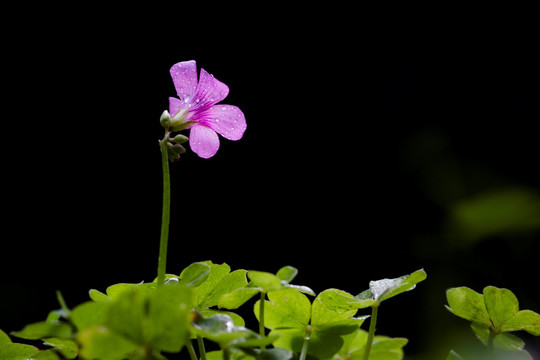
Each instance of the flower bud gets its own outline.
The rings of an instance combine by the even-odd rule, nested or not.
[[[160,118],[160,122],[163,127],[167,129],[168,128],[170,127],[172,123],[170,115],[168,111],[166,109],[162,114]]]
[[[170,141],[176,144],[182,144],[188,141],[190,139],[186,136],[181,134],[179,134],[174,137],[175,138],[170,139]]]

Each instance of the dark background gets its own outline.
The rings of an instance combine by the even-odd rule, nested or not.
[[[242,140],[234,142],[223,139],[217,156],[205,161],[189,151],[172,168],[172,210],[168,271],[176,274],[193,261],[227,262],[231,267],[275,272],[283,265],[294,265],[300,271],[295,283],[311,286],[317,293],[332,286],[356,294],[366,289],[370,280],[398,277],[424,267],[429,278],[415,290],[390,301],[380,311],[379,333],[409,338],[408,358],[443,358],[451,347],[473,337],[466,323],[444,310],[446,288],[466,285],[480,292],[488,284],[512,289],[524,307],[540,311],[537,281],[540,232],[540,193],[536,40],[528,9],[366,9],[323,6],[297,10],[275,4],[256,8],[162,8],[130,7],[119,10],[87,7],[68,9],[12,9],[8,15],[19,25],[4,33],[2,120],[2,216],[0,326],[4,331],[18,330],[26,323],[43,320],[49,310],[58,308],[54,291],[60,289],[70,307],[87,300],[87,291],[120,282],[152,281],[156,273],[161,214],[160,113],[168,107],[168,96],[176,96],[168,71],[175,62],[192,60],[229,86],[230,94],[223,102],[241,107],[249,124]],[[531,352],[538,352],[538,340],[524,334]]]

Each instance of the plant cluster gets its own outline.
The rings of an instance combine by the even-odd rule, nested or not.
[[[423,269],[395,279],[386,279],[370,282],[369,289],[355,296],[342,290],[328,289],[317,295],[308,287],[290,284],[297,274],[295,267],[285,266],[275,274],[260,271],[232,270],[227,264],[215,264],[210,261],[192,263],[178,275],[167,274],[163,285],[158,285],[157,279],[150,283],[130,284],[123,283],[109,286],[104,293],[94,289],[90,290],[90,300],[69,310],[59,295],[62,308],[51,312],[45,321],[30,324],[11,334],[16,337],[29,340],[41,340],[48,349],[41,351],[30,345],[12,343],[5,333],[0,334],[0,359],[25,359],[30,358],[44,360],[73,359],[79,356],[85,359],[166,359],[164,353],[176,353],[185,348],[192,359],[258,359],[287,360],[297,357],[302,360],[307,357],[319,359],[398,360],[403,358],[403,348],[408,339],[375,335],[375,326],[378,308],[383,301],[413,288],[427,276]],[[258,332],[246,328],[244,319],[234,311],[255,296],[259,297],[254,306],[254,313],[260,324]],[[369,316],[356,316],[357,310],[371,307],[372,312],[369,332],[359,328]],[[205,341],[211,341],[219,345],[220,351],[206,352]]]
[[[170,217],[170,192],[169,163],[177,161],[186,150],[181,144],[189,142],[190,148],[202,158],[212,157],[219,149],[219,134],[229,140],[239,140],[246,129],[245,117],[238,107],[216,104],[227,96],[229,88],[202,69],[198,79],[195,61],[177,63],[170,69],[178,98],[169,98],[169,111],[165,111],[159,120],[166,132],[160,143],[163,172],[163,210],[157,276],[154,281],[135,284],[122,283],[109,286],[104,292],[93,289],[89,292],[90,300],[70,309],[58,291],[60,309],[52,311],[44,321],[33,323],[10,335],[27,340],[30,344],[16,343],[0,329],[0,360],[53,360],[81,358],[91,360],[163,360],[170,354],[186,351],[192,360],[253,360],[307,360],[402,360],[407,339],[376,335],[376,325],[380,306],[386,300],[413,289],[428,276],[423,269],[398,278],[370,281],[368,289],[356,295],[340,289],[330,288],[317,294],[309,287],[292,283],[298,272],[293,266],[284,266],[275,273],[253,270],[231,270],[230,266],[209,261],[196,262],[188,266],[177,275],[166,273],[167,246]],[[488,286],[481,295],[465,287],[447,290],[448,309],[456,315],[470,321],[473,331],[486,346],[489,360],[503,355],[505,359],[533,359],[524,349],[524,342],[510,332],[524,330],[536,336],[540,335],[540,315],[528,310],[519,310],[517,299],[509,290]],[[259,325],[257,331],[247,328],[244,319],[235,311],[253,298],[257,297],[253,310]],[[208,341],[215,343],[219,349],[207,352],[205,345]],[[447,359],[464,359],[452,350]],[[190,129],[190,137],[172,133]],[[359,310],[370,308],[371,314],[358,315]],[[360,328],[369,317],[369,329]]]

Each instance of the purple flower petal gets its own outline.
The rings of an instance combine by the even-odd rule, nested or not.
[[[201,69],[200,78],[195,97],[191,102],[192,109],[195,110],[207,108],[217,103],[222,100],[228,95],[229,89],[225,84],[218,80],[212,75],[207,73],[204,69]]]
[[[176,91],[180,99],[185,103],[187,103],[191,101],[196,93],[197,87],[197,71],[196,62],[193,60],[190,61],[180,62],[172,66],[170,70],[170,74],[172,78]],[[171,115],[175,115],[172,112]]]
[[[247,127],[245,117],[242,111],[238,107],[231,105],[226,105],[218,104],[209,109],[205,114],[206,118],[206,124],[222,136],[230,140],[237,140],[241,139]]]
[[[195,124],[191,129],[189,139],[189,143],[191,148],[198,156],[206,159],[211,157],[215,155],[218,150],[220,145],[218,136],[215,131],[208,127],[200,124]]]
[[[183,103],[182,101],[178,99],[173,97],[169,97],[169,113],[172,117],[173,116],[178,112],[180,108]]]

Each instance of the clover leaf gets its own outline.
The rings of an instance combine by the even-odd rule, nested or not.
[[[420,269],[409,275],[402,276],[394,279],[385,279],[369,282],[369,289],[357,295],[355,298],[365,303],[372,301],[376,304],[379,304],[383,301],[407,291],[413,290],[416,286],[416,284],[426,279],[428,274],[422,269]]]
[[[540,315],[530,310],[519,310],[519,303],[517,298],[509,289],[503,289],[492,286],[488,286],[483,289],[483,295],[467,287],[450,288],[446,293],[448,303],[445,307],[455,315],[471,322],[471,328],[481,342],[490,348],[494,348],[517,353],[523,358],[529,358],[528,353],[523,349],[525,344],[521,339],[510,332],[524,330],[535,336],[540,336]]]
[[[403,348],[408,342],[408,340],[404,338],[392,338],[385,336],[375,336],[373,342],[369,357],[370,360],[402,360],[404,355]],[[343,336],[344,340],[344,344],[338,353],[342,359],[357,360],[363,359],[367,340],[368,338],[368,332],[358,328],[356,331],[350,334]]]
[[[365,318],[353,318],[356,310],[335,311],[330,309],[317,297],[312,303],[304,294],[293,288],[287,287],[268,293],[268,300],[265,300],[265,326],[271,330],[270,336],[277,334],[281,336],[273,343],[277,347],[286,349],[300,354],[306,340],[309,344],[307,353],[320,358],[328,358],[333,356],[343,345],[342,335],[353,332],[361,325]],[[260,314],[257,310],[261,304],[259,300],[254,307],[256,317],[260,320]]]
[[[271,291],[275,291],[285,288],[293,288],[299,291],[310,295],[315,296],[313,290],[306,286],[294,285],[289,283],[294,279],[298,272],[297,269],[291,266],[284,266],[275,274],[259,271],[252,270],[247,272],[247,275],[250,281],[245,287],[239,288],[224,295],[219,299],[218,308],[237,309],[259,292],[265,294]]]
[[[189,339],[189,315],[191,308],[191,293],[189,288],[179,285],[161,287],[149,292],[145,287],[132,287],[129,291],[125,291],[113,300],[92,305],[84,304],[74,309],[72,315],[75,325],[82,328],[77,335],[78,342],[82,345],[81,353],[85,358],[116,359],[125,357],[132,352],[153,353],[158,354],[162,351],[169,352],[178,352]],[[98,314],[97,318],[92,319],[91,313],[96,309]]]

